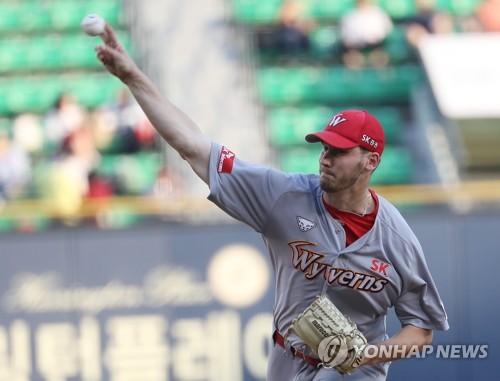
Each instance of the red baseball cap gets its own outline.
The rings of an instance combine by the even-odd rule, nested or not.
[[[385,143],[385,135],[381,124],[375,117],[366,111],[352,110],[346,110],[338,113],[332,118],[323,131],[306,135],[306,141],[312,143],[320,141],[337,148],[345,149],[352,148],[359,146],[373,152],[378,152],[381,156],[384,149]]]

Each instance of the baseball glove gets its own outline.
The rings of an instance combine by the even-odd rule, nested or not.
[[[318,355],[324,367],[330,368],[334,369],[341,374],[350,374],[356,370],[360,365],[363,358],[363,351],[367,344],[365,337],[358,329],[355,323],[341,313],[337,308],[326,296],[322,295],[317,298],[308,308],[293,321],[288,332],[294,331],[314,353]]]

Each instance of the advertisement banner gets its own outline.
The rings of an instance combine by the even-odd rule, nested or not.
[[[272,289],[271,270],[258,235],[233,232],[229,228],[210,232],[206,228],[196,231],[177,228],[166,230],[164,234],[141,231],[103,232],[96,231],[7,237],[2,244],[3,252],[0,283],[0,381],[136,381],[192,381],[197,380],[218,381],[265,380],[267,352],[272,328]]]

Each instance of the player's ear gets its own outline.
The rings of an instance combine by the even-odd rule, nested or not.
[[[381,157],[379,153],[374,152],[370,152],[367,154],[366,169],[373,172],[378,166],[379,165],[381,161]]]

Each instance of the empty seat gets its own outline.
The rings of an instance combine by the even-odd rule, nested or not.
[[[86,14],[95,13],[100,15],[109,23],[113,25],[118,25],[122,23],[122,15],[121,11],[122,7],[119,1],[115,0],[107,1],[96,0],[78,1],[64,1],[61,0],[53,2],[50,10],[51,16],[52,28],[62,30],[80,28],[80,24],[82,19]]]
[[[405,147],[386,147],[382,156],[382,160],[379,166],[372,175],[371,184],[403,184],[412,182],[413,176],[413,165],[411,153]]]
[[[11,37],[0,39],[0,72],[6,73],[10,72],[23,71],[37,72],[64,69],[95,69],[101,66],[100,62],[96,59],[93,47],[99,42],[80,33],[76,34],[56,34],[28,37],[24,36],[20,37]],[[127,50],[132,51],[130,39],[126,33],[122,31],[117,31],[118,36]]]
[[[311,47],[312,54],[316,56],[328,58],[332,58],[338,55],[340,39],[339,33],[337,28],[333,26],[321,26],[314,29],[310,35]]]
[[[407,18],[413,16],[416,12],[415,0],[380,0],[379,3],[380,7],[393,19],[395,20]]]
[[[258,75],[258,86],[260,95],[263,102],[268,105],[279,105],[318,101],[334,103],[348,102],[357,103],[388,103],[399,104],[408,102],[413,85],[423,80],[423,69],[415,65],[401,65],[382,69],[367,68],[362,70],[352,70],[342,67],[315,68],[311,67],[287,68],[260,68]]]
[[[52,106],[59,95],[64,92],[71,92],[75,94],[81,103],[89,107],[94,107],[107,102],[114,100],[118,89],[125,87],[119,80],[105,73],[85,73],[81,74],[48,75],[32,77],[11,77],[0,79],[0,113],[7,114],[30,111],[37,112],[41,112],[46,110]]]
[[[436,6],[437,8],[448,12],[453,15],[469,15],[473,14],[478,6],[483,0],[436,0]]]
[[[296,173],[317,174],[319,171],[319,157],[321,150],[321,146],[318,144],[309,144],[311,145],[281,151],[279,158],[280,167],[284,172],[291,173]]]
[[[283,146],[302,145],[306,144],[304,138],[306,134],[320,130],[324,128],[332,116],[332,109],[325,107],[301,108],[284,107],[270,110],[268,114],[269,134],[270,143],[276,146]]]
[[[355,4],[355,0],[303,0],[305,7],[307,15],[315,19],[320,20],[330,20],[332,21],[340,19],[343,15],[353,8]]]
[[[267,23],[271,23],[277,20],[280,6],[281,6],[282,0],[268,0],[264,1],[246,0],[232,0],[233,12],[235,19],[240,22],[258,24]]]
[[[98,173],[107,177],[113,177],[119,180],[127,194],[142,194],[147,193],[151,189],[159,171],[163,163],[160,153],[156,152],[140,152],[134,155],[120,154],[113,155],[109,154],[103,155],[98,169]]]
[[[255,24],[270,24],[278,22],[280,7],[284,0],[232,0],[233,12],[236,21],[244,23]],[[355,7],[356,0],[300,0],[303,4],[303,10],[304,16],[312,18],[321,22],[326,21],[335,22],[339,20],[342,16]],[[414,0],[379,0],[378,4],[394,21],[399,21],[415,15],[417,11]],[[453,15],[463,15],[472,14],[478,5],[483,0],[436,0],[436,8],[448,12]]]
[[[97,13],[104,17],[106,21],[113,25],[118,25],[122,23],[121,2],[117,0],[109,0],[105,1],[97,0],[89,0],[85,1],[73,0],[55,0],[46,2],[31,1],[3,2],[0,5],[0,32],[7,32],[24,31],[22,33],[45,30],[71,30],[80,29],[80,22],[84,15],[91,13]]]

